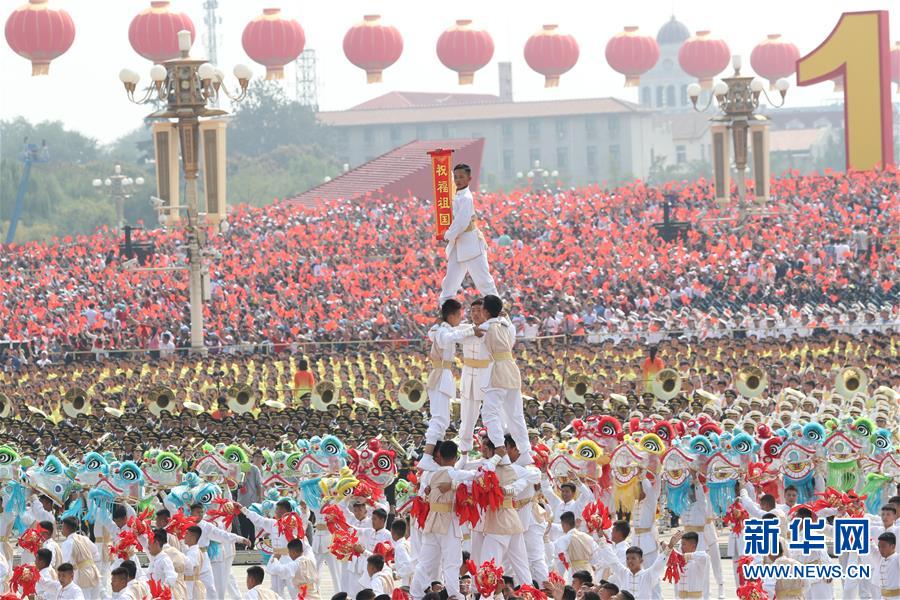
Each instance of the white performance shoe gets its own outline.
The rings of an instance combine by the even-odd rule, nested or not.
[[[719,600],[725,600],[725,589],[724,584],[719,584],[718,587],[718,596]]]

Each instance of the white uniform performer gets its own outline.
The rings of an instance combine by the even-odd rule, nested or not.
[[[460,413],[461,421],[459,430],[460,448],[461,453],[466,453],[473,449],[473,437],[475,425],[482,408],[484,397],[484,390],[489,384],[489,377],[490,355],[480,338],[471,335],[461,340],[463,363],[460,379]]]
[[[532,580],[523,534],[525,530],[519,515],[519,507],[516,503],[516,499],[530,484],[526,476],[525,469],[517,465],[501,464],[496,467],[496,474],[504,496],[501,506],[496,510],[488,510],[483,514],[484,526],[484,539],[479,560],[484,561],[494,560],[495,564],[511,566],[516,585],[529,584]],[[530,502],[526,501],[525,507],[530,509]]]
[[[709,558],[706,552],[702,551],[696,551],[685,554],[685,566],[678,583],[675,584],[675,598],[679,600],[699,599],[708,600],[708,593],[705,583],[709,573],[709,569],[708,562]]]
[[[429,354],[432,366],[427,385],[431,415],[425,437],[426,445],[433,445],[442,440],[450,424],[450,401],[456,394],[456,386],[451,369],[455,356],[456,344],[474,332],[473,325],[461,325],[455,328],[445,321],[432,327],[428,334],[432,347]]]
[[[320,510],[313,510],[316,522],[313,530],[312,539],[312,549],[316,563],[320,568],[323,563],[327,565],[332,581],[333,589],[339,589],[340,580],[338,563],[336,559],[329,549],[332,539],[331,533],[329,531],[325,519]]]
[[[498,450],[504,447],[504,421],[521,454],[520,464],[532,464],[530,442],[525,421],[523,401],[521,393],[521,377],[512,352],[515,339],[515,327],[504,317],[493,317],[479,327],[486,331],[483,338],[484,344],[491,357],[491,361],[488,386],[485,390],[484,405],[482,409],[482,418],[490,439]]]
[[[599,546],[599,556],[602,564],[611,566],[613,573],[613,581],[619,588],[630,592],[634,597],[648,600],[659,598],[656,591],[668,560],[669,552],[658,552],[656,560],[650,565],[634,573],[624,564],[620,561],[611,547],[604,539],[600,538],[598,542]]]
[[[471,276],[478,291],[483,294],[498,294],[495,282],[489,271],[487,256],[487,245],[481,232],[477,227],[472,192],[467,187],[456,191],[452,205],[453,221],[443,237],[448,243],[446,248],[447,264],[447,271],[442,283],[442,289],[439,301],[440,306],[447,299],[455,297],[467,273]]]
[[[431,488],[427,498],[430,508],[422,532],[421,546],[410,592],[414,600],[420,600],[424,595],[425,588],[431,584],[433,571],[440,573],[449,597],[454,598],[459,596],[459,571],[462,561],[461,539],[462,535],[460,523],[454,512],[455,486],[464,481],[471,481],[475,476],[475,472],[461,471],[448,467],[440,467],[436,470],[424,472],[420,482],[420,494],[424,496],[424,489]],[[447,492],[440,491],[439,486],[449,483],[450,487]]]

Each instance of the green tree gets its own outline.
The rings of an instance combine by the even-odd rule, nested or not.
[[[228,141],[229,153],[233,155],[257,156],[268,153],[279,147],[317,145],[322,152],[332,154],[335,143],[333,129],[318,123],[311,108],[289,99],[285,95],[280,85],[276,82],[257,80],[251,84],[246,100],[238,104],[228,130]]]

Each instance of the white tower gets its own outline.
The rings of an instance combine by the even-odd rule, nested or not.
[[[691,35],[687,27],[672,16],[669,21],[660,28],[656,37],[660,50],[660,58],[655,67],[641,77],[640,86],[640,101],[642,105],[666,111],[690,110],[691,103],[687,95],[687,86],[695,80],[681,70],[678,60],[678,53],[681,46]]]

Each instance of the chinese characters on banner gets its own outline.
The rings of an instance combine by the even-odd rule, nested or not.
[[[446,149],[438,149],[427,153],[431,156],[433,173],[435,211],[436,217],[436,238],[441,241],[453,218],[452,211],[452,199],[455,192],[452,176],[452,150]]]

